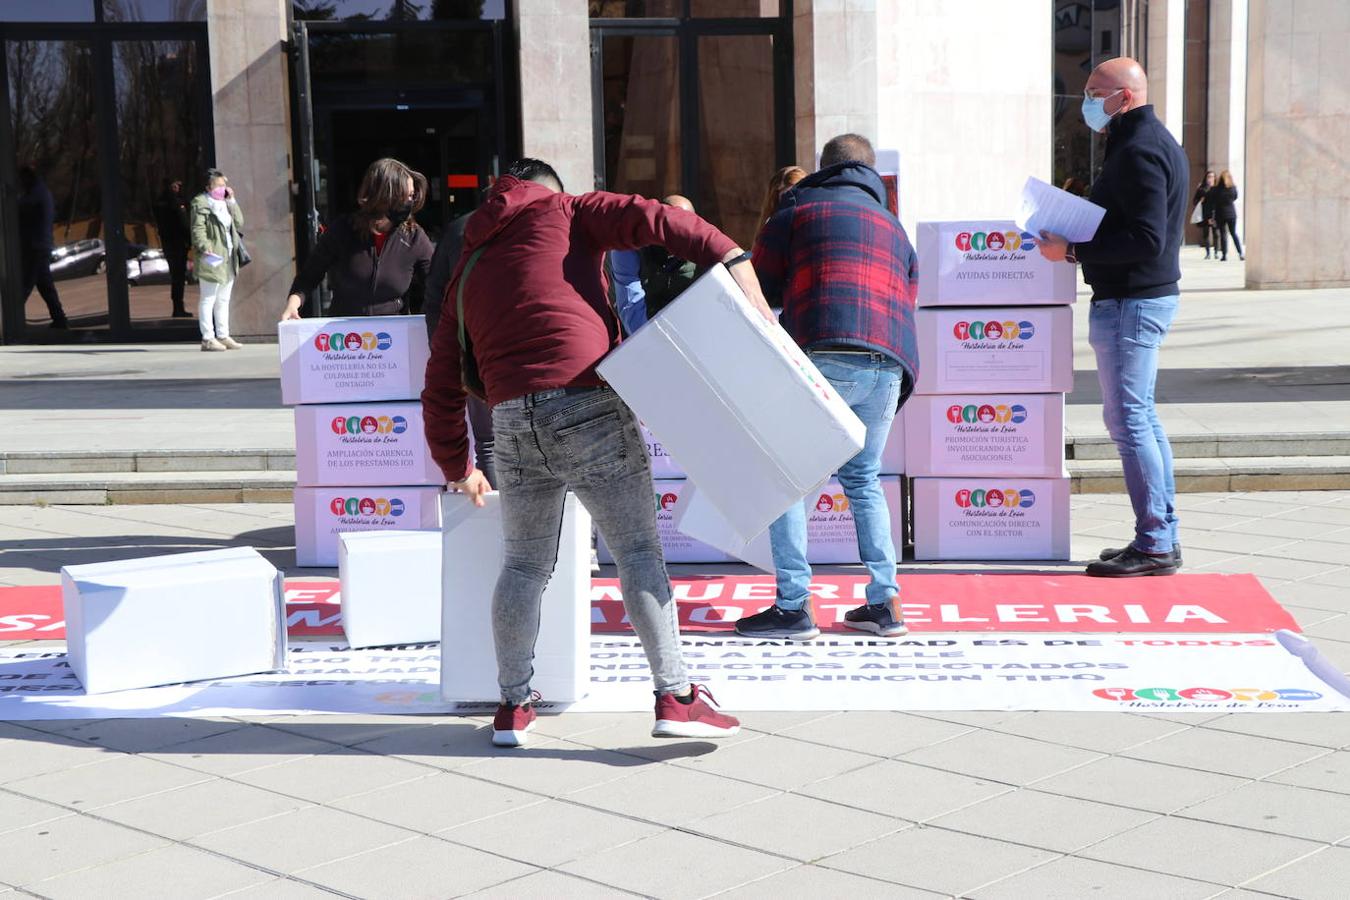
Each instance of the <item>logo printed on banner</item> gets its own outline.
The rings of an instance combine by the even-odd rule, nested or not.
[[[1017,322],[1010,320],[967,321],[963,320],[954,323],[952,330],[953,336],[959,341],[1005,341],[1004,347],[1021,349],[1020,345],[1010,343],[1016,341],[1030,341],[1036,334],[1034,323],[1025,320]]]
[[[386,332],[370,332],[346,332],[320,333],[314,336],[313,346],[321,352],[388,350],[393,346],[392,336]]]
[[[1028,419],[1028,409],[1021,404],[987,404],[954,404],[948,407],[946,414],[947,421],[953,424],[1021,424]]]
[[[1031,508],[1036,502],[1035,492],[1029,489],[994,489],[959,489],[954,496],[956,505],[962,509],[977,508]]]
[[[1113,687],[1093,690],[1091,694],[1102,699],[1120,702],[1139,701],[1170,702],[1189,701],[1213,703],[1230,701],[1253,702],[1287,701],[1304,702],[1319,700],[1324,696],[1312,690],[1286,688],[1280,689],[1236,688],[1223,689],[1207,687],[1193,687],[1181,689],[1166,687],[1134,688]]]
[[[382,416],[365,415],[367,416],[338,416],[333,418],[330,424],[331,430],[338,435],[373,434],[401,434],[407,431],[408,425],[406,418],[398,415],[392,416],[380,415]]]

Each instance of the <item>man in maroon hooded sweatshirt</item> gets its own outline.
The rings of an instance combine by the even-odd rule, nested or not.
[[[494,744],[520,747],[535,720],[530,683],[541,595],[555,567],[565,494],[572,490],[587,508],[617,563],[626,610],[647,656],[656,690],[656,722],[652,734],[658,737],[722,737],[736,734],[740,722],[710,706],[707,689],[689,682],[680,647],[677,616],[655,521],[650,465],[635,415],[596,373],[596,366],[619,341],[619,322],[608,300],[602,265],[605,252],[657,245],[704,268],[723,262],[759,312],[773,321],[748,258],[734,241],[692,213],[639,197],[602,192],[568,196],[553,168],[539,160],[523,159],[514,164],[467,224],[461,256],[447,291],[428,366],[422,400],[430,450],[453,488],[465,492],[480,506],[488,482],[473,466],[468,452],[456,297],[463,278],[463,320],[493,415],[497,472],[503,512],[504,564],[493,596],[493,627],[502,699],[494,721]]]

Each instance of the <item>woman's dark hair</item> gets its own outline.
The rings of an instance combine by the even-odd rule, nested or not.
[[[551,165],[541,160],[533,158],[521,158],[512,163],[506,173],[523,181],[529,181],[547,184],[561,192],[565,191],[563,184],[557,173]]]
[[[396,159],[382,158],[372,163],[365,172],[357,193],[358,211],[355,218],[359,230],[368,230],[376,220],[387,217],[390,211],[406,204],[406,181],[411,178],[414,186],[411,212],[402,227],[410,231],[418,227],[414,217],[424,206],[428,192],[428,182],[424,175],[412,169]]]
[[[204,187],[209,190],[214,180],[218,178],[228,178],[223,172],[216,168],[212,167],[205,170],[204,177]]]

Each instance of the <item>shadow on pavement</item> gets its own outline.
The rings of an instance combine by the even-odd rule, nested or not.
[[[255,530],[232,537],[143,535],[133,534],[114,536],[79,537],[54,535],[13,540],[0,540],[0,568],[26,568],[38,571],[56,573],[65,566],[239,547],[253,547],[276,568],[286,570],[295,569],[294,532],[290,525]],[[315,575],[326,573],[331,570],[304,570]]]
[[[1350,366],[1310,366],[1302,367],[1161,369],[1154,394],[1159,403],[1223,403],[1337,401],[1350,400]],[[1071,405],[1094,405],[1102,403],[1096,370],[1075,371],[1074,390],[1065,400]]]

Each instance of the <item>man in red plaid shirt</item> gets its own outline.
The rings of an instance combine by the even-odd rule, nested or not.
[[[881,454],[897,412],[913,388],[918,369],[914,316],[918,271],[917,257],[903,228],[886,207],[886,189],[875,167],[874,150],[866,138],[850,133],[831,139],[822,150],[820,170],[786,192],[756,241],[752,261],[769,304],[783,307],[782,323],[867,427],[865,446],[837,475],[853,512],[860,554],[871,575],[864,605],[845,614],[847,626],[887,637],[908,631],[899,612],[895,554],[888,507],[879,480]],[[769,528],[777,579],[776,604],[736,623],[737,633],[752,637],[809,640],[819,635],[810,605],[805,508],[797,504]]]

